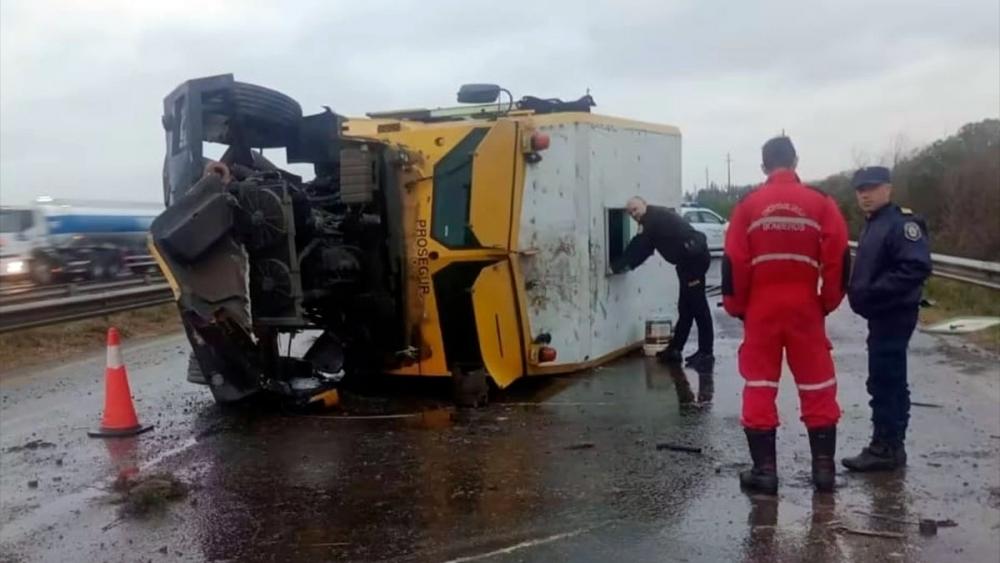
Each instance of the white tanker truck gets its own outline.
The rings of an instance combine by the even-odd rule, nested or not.
[[[137,273],[155,269],[156,265],[149,253],[146,244],[149,226],[154,218],[163,211],[163,204],[118,202],[40,197],[32,206],[0,206],[0,279],[7,280],[29,278],[36,284],[43,285],[76,279],[97,280],[112,280],[128,270]]]

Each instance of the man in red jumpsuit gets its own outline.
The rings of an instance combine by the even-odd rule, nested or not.
[[[834,487],[836,427],[840,414],[831,345],[825,333],[825,316],[837,308],[844,297],[850,259],[845,221],[835,201],[819,190],[802,184],[795,172],[798,157],[789,137],[770,139],[762,148],[763,171],[767,174],[767,182],[744,197],[733,210],[726,237],[723,264],[723,291],[725,311],[744,321],[745,335],[738,354],[739,368],[744,380],[742,419],[754,467],[740,474],[741,486],[752,491],[776,495],[778,485],[775,444],[778,416],[775,403],[784,352],[798,388],[802,420],[808,429],[812,458],[812,478],[817,491],[831,491]]]

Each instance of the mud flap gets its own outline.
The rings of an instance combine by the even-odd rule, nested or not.
[[[472,288],[474,312],[482,359],[487,372],[499,388],[504,388],[525,373],[524,341],[521,329],[520,315],[515,292],[515,282],[509,260],[505,259],[482,270]]]

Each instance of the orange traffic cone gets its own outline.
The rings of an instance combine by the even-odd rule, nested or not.
[[[103,418],[100,428],[95,431],[89,431],[88,435],[92,437],[114,437],[131,436],[151,430],[153,425],[144,426],[139,423],[133,404],[127,377],[126,369],[123,363],[120,350],[120,338],[117,330],[113,327],[108,329],[107,338],[107,357],[105,403]]]

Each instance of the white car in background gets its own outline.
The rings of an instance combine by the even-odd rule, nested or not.
[[[682,205],[678,211],[682,218],[686,220],[697,230],[705,234],[710,251],[715,252],[722,252],[724,244],[725,234],[729,222],[713,211],[706,208],[696,206]]]

